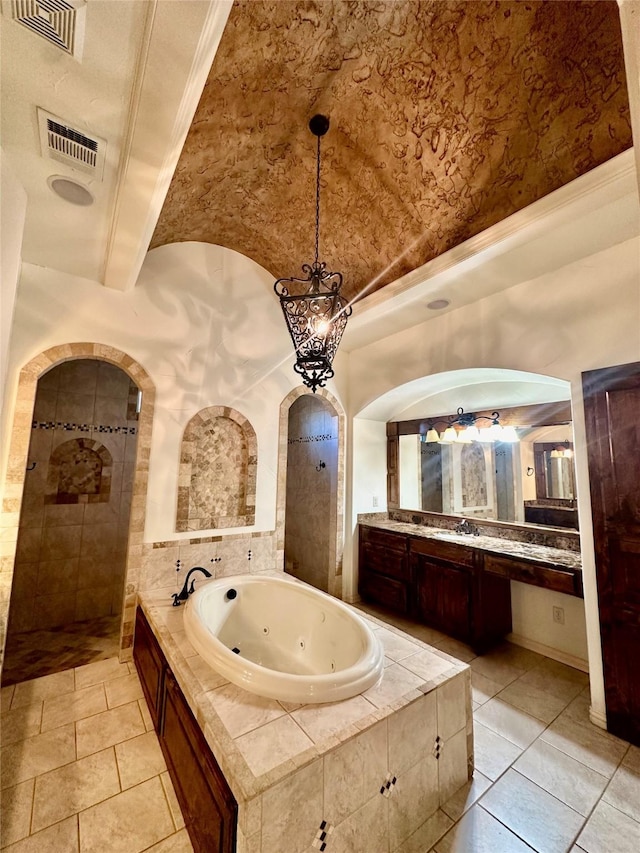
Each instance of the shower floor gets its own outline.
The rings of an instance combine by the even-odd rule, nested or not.
[[[2,674],[2,686],[10,685],[119,655],[121,616],[106,616],[45,630],[8,634]]]

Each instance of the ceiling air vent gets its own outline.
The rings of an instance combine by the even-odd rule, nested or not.
[[[91,175],[98,180],[102,180],[106,145],[106,141],[96,136],[90,137],[72,126],[62,119],[38,108],[38,119],[42,152],[43,156],[60,162]]]
[[[79,60],[81,59],[84,36],[84,29],[86,6],[86,0],[11,0],[11,18],[33,31],[57,47]]]

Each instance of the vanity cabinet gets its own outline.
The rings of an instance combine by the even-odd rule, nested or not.
[[[482,554],[470,547],[425,537],[361,526],[360,531],[359,594],[363,600],[378,604],[416,619],[451,636],[470,644],[478,652],[484,651],[511,631],[511,599],[509,578],[484,573]]]
[[[236,848],[237,804],[232,792],[169,666],[157,640],[142,610],[137,608],[136,617],[133,657],[152,719],[195,853],[234,853]]]
[[[373,528],[361,527],[359,541],[359,594],[363,599],[386,607],[400,614],[408,615],[411,611],[411,574],[409,565],[408,544],[407,537]]]

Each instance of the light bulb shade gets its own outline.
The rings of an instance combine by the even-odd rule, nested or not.
[[[494,424],[490,427],[484,427],[479,429],[479,441],[487,443],[493,442],[496,440],[495,435]]]
[[[465,427],[457,432],[456,441],[457,443],[470,444],[472,440],[469,434],[469,428]]]
[[[275,282],[274,289],[279,298],[283,313],[296,353],[295,371],[301,375],[303,383],[315,393],[318,387],[323,387],[334,374],[332,364],[352,309],[340,294],[343,275],[326,271],[324,263],[315,262],[311,265],[305,264],[302,268],[307,275],[307,279],[285,278]]]
[[[562,458],[564,454],[562,454],[564,453],[556,448],[550,452],[550,458],[556,459],[557,458]]]
[[[430,443],[435,443],[440,442],[440,437],[436,429],[432,427],[427,432],[425,438],[425,442]]]
[[[472,425],[467,427],[465,431],[466,441],[481,441],[480,431],[476,425]]]
[[[445,430],[440,439],[442,443],[451,443],[457,441],[457,433],[454,427],[450,426]]]
[[[501,432],[500,441],[510,443],[515,443],[520,441],[519,437],[514,426],[501,426]]]

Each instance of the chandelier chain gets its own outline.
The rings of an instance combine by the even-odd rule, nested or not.
[[[315,264],[318,265],[319,255],[319,229],[320,207],[320,152],[321,136],[317,135],[317,158],[316,181],[316,200],[315,223]]]

